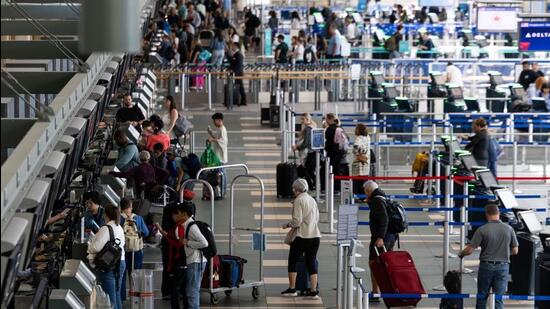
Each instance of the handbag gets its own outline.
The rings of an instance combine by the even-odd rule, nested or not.
[[[299,228],[297,227],[295,228],[291,228],[286,235],[284,241],[285,244],[290,245],[295,239],[297,235],[298,231]]]
[[[174,126],[173,131],[174,133],[178,138],[188,133],[194,126],[183,114],[179,113],[178,112],[178,117]]]

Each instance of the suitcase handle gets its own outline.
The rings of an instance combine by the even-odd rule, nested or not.
[[[374,246],[375,251],[377,256],[380,256],[380,254],[378,250],[378,247]],[[386,246],[382,246],[382,247],[385,253],[386,251],[387,253],[387,249],[384,247]]]

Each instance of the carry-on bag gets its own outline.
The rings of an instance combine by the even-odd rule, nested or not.
[[[214,191],[214,200],[220,200],[224,198],[226,191],[226,178],[225,174],[222,169],[212,170],[206,171],[200,175],[200,179],[206,180],[212,187]],[[203,186],[203,200],[210,200],[210,193],[209,189],[205,186]]]
[[[370,264],[371,271],[379,286],[382,293],[417,294],[426,294],[418,272],[411,256],[407,251],[393,251],[387,252],[384,247],[384,252],[379,253],[377,248],[375,248],[378,256],[374,262]],[[384,302],[387,307],[416,306],[420,299],[418,298],[384,298]]]
[[[221,266],[220,257],[218,256],[214,256],[213,258],[208,261],[205,269],[203,273],[203,277],[201,283],[201,287],[203,288],[219,288],[220,286],[220,278]],[[212,277],[213,279],[212,284],[213,282],[212,287],[210,287],[210,274],[211,276],[210,267],[210,263],[212,263],[213,267]]]
[[[244,264],[248,261],[240,257],[228,255],[220,255],[221,268],[220,277],[220,285],[224,287],[237,287],[243,283]]]
[[[277,197],[282,198],[290,198],[293,196],[292,187],[293,182],[298,178],[298,167],[296,163],[285,162],[277,165],[276,170],[276,179],[277,193]]]
[[[302,258],[299,258],[296,264],[297,277],[296,278],[295,288],[300,294],[304,295],[308,293],[311,286],[310,277],[310,275],[307,269],[304,257],[300,257]],[[318,268],[318,262],[316,259],[315,263],[317,268]],[[319,288],[319,286],[317,282],[317,291]]]

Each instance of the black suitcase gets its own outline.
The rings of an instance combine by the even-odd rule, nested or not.
[[[207,171],[201,174],[200,179],[206,180],[212,187],[214,191],[214,200],[220,200],[224,198],[226,191],[226,178],[225,174],[222,169],[213,170]],[[210,192],[206,186],[203,186],[203,193],[202,200],[210,200]]]
[[[550,253],[546,252],[541,252],[537,257],[536,263],[535,280],[535,295],[542,296],[550,296]],[[550,301],[537,300],[535,303],[535,308],[542,309],[550,309]]]
[[[508,291],[514,295],[534,295],[535,289],[535,272],[537,267],[536,262],[537,256],[537,252],[541,245],[539,237],[534,237],[530,234],[523,232],[518,232],[517,235],[518,244],[520,249],[517,255],[512,255],[511,258],[510,270],[512,282],[511,283],[511,287]]]
[[[284,162],[286,163],[281,163],[277,165],[276,170],[276,174],[277,196],[280,198],[289,198],[293,197],[292,186],[293,182],[298,178],[298,167],[296,163]]]
[[[240,95],[239,88],[238,84],[234,83],[233,84],[232,91],[229,91],[229,88],[227,84],[224,87],[224,103],[226,107],[230,108],[232,107],[240,104]],[[231,103],[230,101],[231,98]]]
[[[261,109],[261,124],[265,124],[263,123],[265,122],[269,123],[270,121],[270,108],[268,107],[264,108],[263,106]]]

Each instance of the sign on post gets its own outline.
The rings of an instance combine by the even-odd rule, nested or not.
[[[354,205],[346,205],[342,204],[344,205],[340,205],[338,212],[337,235],[337,240],[338,244],[349,243],[353,239],[357,239],[358,235],[358,217],[357,215],[358,211],[358,207]]]
[[[312,129],[311,136],[311,148],[314,150],[320,150],[324,149],[324,142],[325,144],[324,137],[324,129]]]
[[[353,181],[351,180],[341,180],[341,203],[342,205],[346,205],[353,204],[354,201],[353,196]]]

